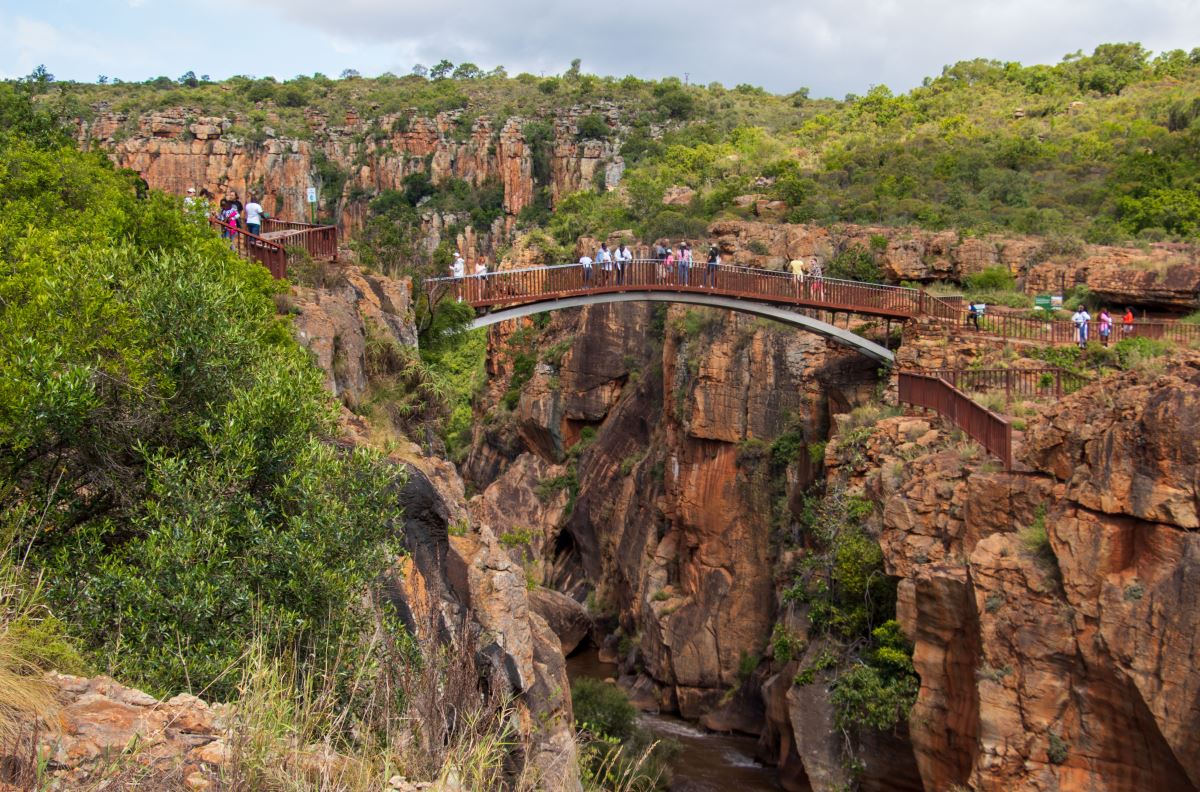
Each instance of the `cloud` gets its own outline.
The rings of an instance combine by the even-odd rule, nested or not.
[[[65,32],[47,22],[23,16],[18,16],[10,20],[0,19],[0,28],[10,29],[11,33],[4,50],[0,50],[0,76],[24,76],[41,64],[53,65],[64,60],[89,62],[102,69],[117,62],[111,51],[93,38],[76,31]]]
[[[883,82],[903,91],[957,60],[982,56],[1027,62],[1056,62],[1066,53],[1107,41],[1139,40],[1154,50],[1198,45],[1186,38],[1200,30],[1200,3],[1188,0],[903,0],[765,0],[734,6],[723,0],[610,0],[603,2],[512,0],[507,3],[453,0],[436,3],[387,0],[343,0],[331,14],[327,3],[316,0],[260,0],[260,9],[298,25],[314,27],[338,42],[338,51],[360,46],[364,60],[384,52],[429,64],[444,58],[488,67],[503,64],[511,71],[561,73],[575,56],[583,60],[586,72],[653,77],[689,74],[692,81],[759,84],[780,92],[808,85],[815,95],[839,95]]]

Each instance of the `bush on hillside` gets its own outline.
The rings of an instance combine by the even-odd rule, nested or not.
[[[103,159],[39,137],[0,135],[0,250],[7,264],[0,276],[0,514],[34,505],[45,516],[29,556],[51,582],[46,599],[94,665],[158,693],[205,689],[215,699],[233,695],[231,669],[256,632],[275,647],[291,646],[312,662],[354,662],[331,656],[370,627],[361,606],[368,587],[389,559],[398,472],[364,452],[346,453],[325,442],[335,432],[334,413],[320,373],[277,316],[272,298],[278,287],[261,266],[243,261],[172,197],[139,191]],[[32,216],[54,217],[53,226],[26,222]]]

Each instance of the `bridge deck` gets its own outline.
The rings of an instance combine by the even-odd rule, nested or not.
[[[594,267],[589,271],[580,265],[573,265],[502,271],[481,276],[435,279],[427,283],[453,289],[458,298],[478,309],[506,308],[588,295],[640,292],[656,292],[705,294],[777,305],[785,305],[898,319],[906,319],[929,312],[931,301],[921,290],[832,279],[799,278],[787,273],[725,265],[709,268],[703,264],[668,267],[659,261],[641,260],[629,263],[622,271]]]

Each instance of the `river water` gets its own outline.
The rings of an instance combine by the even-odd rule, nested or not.
[[[779,792],[775,770],[763,766],[754,759],[757,739],[749,736],[708,732],[697,726],[674,716],[642,713],[640,719],[643,725],[659,738],[672,740],[680,746],[680,751],[673,763],[671,788],[695,792]],[[566,660],[569,678],[590,677],[604,679],[617,676],[616,665],[600,662],[595,651],[587,649]]]

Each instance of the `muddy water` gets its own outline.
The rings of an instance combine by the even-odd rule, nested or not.
[[[689,792],[777,792],[780,788],[776,782],[776,772],[759,764],[755,759],[756,738],[747,736],[710,733],[693,724],[673,716],[643,713],[640,717],[642,724],[658,737],[675,741],[681,747],[672,767],[672,787]],[[586,650],[566,660],[569,678],[590,677],[603,679],[617,676],[617,666],[600,662],[594,650]]]

